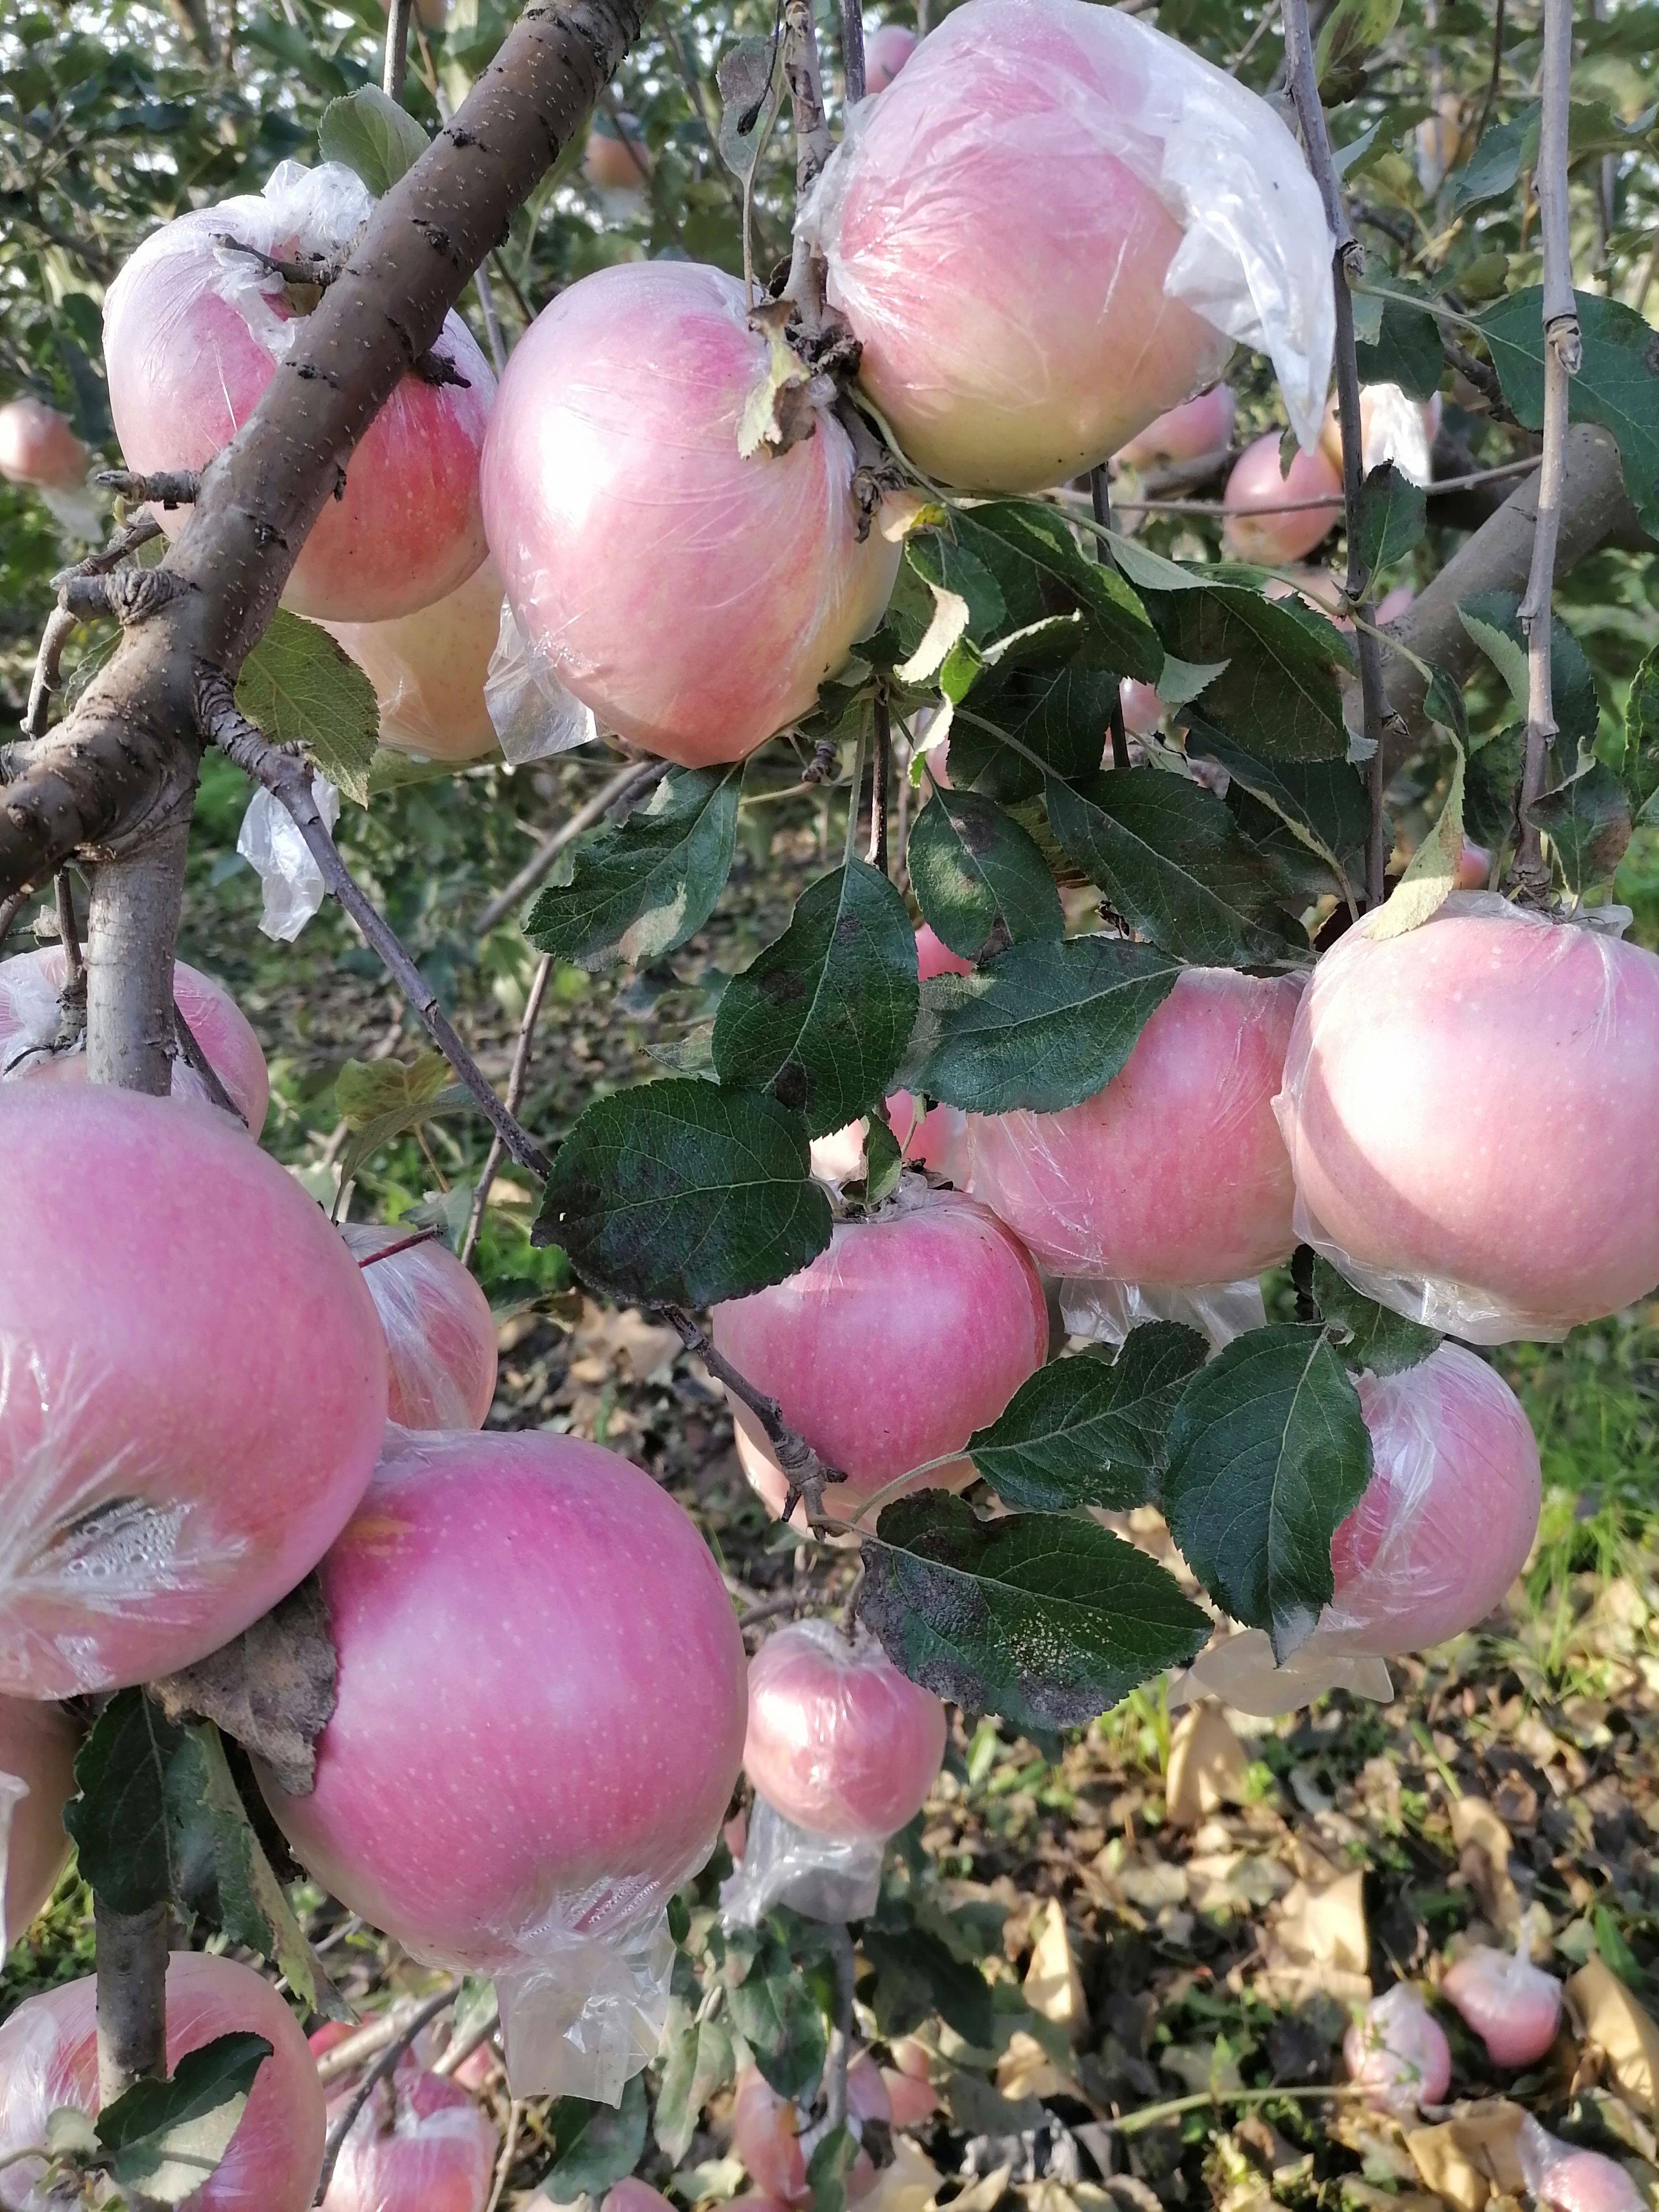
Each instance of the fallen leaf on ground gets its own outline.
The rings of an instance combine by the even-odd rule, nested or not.
[[[1173,1826],[1192,1827],[1225,1804],[1241,1802],[1246,1793],[1249,1764],[1248,1755],[1218,1705],[1206,1699],[1191,1706],[1178,1723],[1171,1740],[1166,1787],[1166,1818]]]
[[[1565,1998],[1581,2036],[1598,2047],[1605,2057],[1607,2071],[1618,2088],[1651,2118],[1659,2118],[1659,2027],[1627,1987],[1600,1959],[1591,1960],[1565,1983]]]
[[[1032,1954],[1023,1984],[1023,1992],[1030,2006],[1043,2018],[1062,2027],[1073,2042],[1081,2041],[1088,2026],[1086,2002],[1062,1907],[1057,1899],[1047,1899],[1040,1905],[1031,1923]]]

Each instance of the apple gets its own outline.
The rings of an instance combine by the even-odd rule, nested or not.
[[[951,1111],[939,1155],[942,1170],[1004,1220],[1047,1268],[1059,1274],[1187,1288],[1238,1280],[1287,1258],[1295,1244],[1290,1162],[1272,1109],[1303,986],[1301,977],[1251,978],[1234,970],[1188,968],[1146,1025],[1120,1073],[1091,1097],[1054,1114],[1018,1111],[990,1117]]]
[[[0,962],[0,1079],[43,1079],[84,1083],[87,1066],[83,1048],[62,1054],[51,1050],[59,1026],[58,1000],[68,969],[63,945],[56,944]],[[269,1098],[268,1069],[258,1037],[223,984],[181,961],[174,965],[174,990],[178,1006],[221,1082],[256,1137],[263,1126]],[[174,1059],[171,1088],[175,1097],[210,1103],[203,1080],[180,1054]]]
[[[499,572],[488,558],[464,584],[435,604],[394,621],[323,625],[368,678],[375,690],[381,744],[418,758],[460,763],[476,760],[494,750],[497,738],[485,702],[484,682],[500,633],[503,589]]]
[[[1454,892],[1427,924],[1387,939],[1352,928],[1320,962],[1298,1012],[1277,1108],[1291,1155],[1304,1231],[1366,1294],[1474,1342],[1547,1337],[1627,1305],[1659,1283],[1659,1151],[1652,1145],[1647,1103],[1659,1079],[1659,957],[1589,927],[1521,911],[1483,893]]]
[[[1329,253],[1322,216],[1298,149],[1272,108],[1145,23],[1079,0],[973,0],[946,15],[832,157],[803,221],[826,255],[829,300],[847,316],[862,349],[860,377],[909,459],[928,475],[979,491],[1026,492],[1054,486],[1109,458],[1162,416],[1215,383],[1233,348],[1220,325],[1260,327],[1259,301],[1273,324],[1291,307],[1295,349],[1321,351]],[[1255,264],[1246,276],[1241,217]]]
[[[1127,734],[1144,736],[1151,734],[1161,727],[1164,711],[1164,703],[1153,686],[1135,679],[1123,678],[1120,684],[1120,697],[1125,730]],[[1109,762],[1110,756],[1109,749],[1105,757]]]
[[[1491,872],[1493,857],[1488,848],[1475,843],[1466,836],[1463,841],[1455,878],[1455,889],[1474,890],[1486,889]]]
[[[667,1988],[641,1990],[628,1942],[708,1854],[739,1771],[747,1711],[744,1646],[719,1570],[695,1523],[645,1473],[592,1443],[553,1432],[420,1434],[395,1431],[362,1506],[319,1569],[339,1658],[337,1707],[319,1741],[315,1790],[296,1797],[262,1773],[265,1798],[301,1862],[336,1898],[424,1960],[498,1977],[509,2075],[518,2096],[562,2089],[615,2103],[627,2078],[656,2053]]]
[[[1229,475],[1224,495],[1223,550],[1231,558],[1273,568],[1305,558],[1328,534],[1343,516],[1343,489],[1340,468],[1322,448],[1295,453],[1287,472],[1281,474],[1279,434],[1272,431],[1248,444]]]
[[[0,476],[15,483],[60,490],[78,489],[85,481],[88,458],[87,449],[63,415],[27,393],[0,405]]]
[[[1524,1565],[1538,1524],[1542,1481],[1536,1442],[1521,1403],[1496,1371],[1463,1346],[1448,1342],[1417,1365],[1388,1376],[1362,1374],[1358,1388],[1373,1454],[1373,1474],[1358,1503],[1336,1529],[1330,1548],[1336,1593],[1319,1620],[1325,1644],[1390,1656],[1426,1648],[1468,1630],[1494,1610]],[[1477,1527],[1481,1539],[1472,1547],[1468,1532]]]
[[[224,234],[284,258],[345,250],[374,204],[367,188],[348,168],[326,161],[312,169],[282,162],[260,196],[242,196],[182,215],[151,234],[119,270],[106,297],[105,346],[112,413],[127,466],[143,472],[204,467],[247,419],[293,345],[292,323],[315,302],[311,289],[289,285],[251,258],[216,243]],[[284,605],[321,622],[380,623],[411,614],[454,592],[481,564],[486,550],[479,495],[479,459],[495,384],[489,364],[459,315],[450,313],[434,349],[466,382],[439,385],[407,374],[348,455],[343,495],[326,503],[307,536],[283,593]],[[159,515],[169,533],[182,526],[187,508]]]
[[[1447,2038],[1415,1987],[1402,1981],[1368,2003],[1362,2015],[1347,2029],[1342,2049],[1349,2078],[1364,2090],[1366,2101],[1410,2122],[1420,2106],[1442,2104],[1450,2082],[1451,2057]]]
[[[489,2198],[499,2144],[496,2129],[461,2086],[423,2068],[406,2052],[388,2080],[379,2083],[345,2137],[320,2212],[483,2212]],[[333,2097],[327,2110],[331,2126],[341,2114],[351,2092],[348,2090]]]
[[[825,1512],[849,1522],[878,1488],[927,1462],[959,1452],[975,1429],[993,1420],[1046,1355],[1049,1329],[1042,1290],[1024,1246],[983,1206],[956,1192],[933,1191],[911,1176],[874,1216],[836,1224],[829,1249],[788,1280],[714,1309],[714,1342],[743,1374],[780,1403],[784,1418],[845,1480],[825,1490]],[[775,1514],[783,1504],[787,1485],[752,1413],[738,1402],[732,1407],[739,1457],[752,1485]],[[974,1478],[971,1462],[954,1458],[921,1478],[921,1486],[961,1488]]]
[[[636,2176],[629,2176],[613,2185],[602,2200],[599,2212],[674,2212],[674,2209],[662,2194]]]
[[[1482,2040],[1493,2063],[1508,2068],[1530,2066],[1543,2057],[1556,2039],[1562,2012],[1562,1989],[1559,1979],[1535,1966],[1522,1948],[1511,1954],[1475,1947],[1454,1961],[1442,1979],[1442,1993]]]
[[[892,587],[900,550],[873,526],[860,542],[852,443],[835,416],[812,402],[810,433],[783,453],[738,451],[739,420],[769,366],[768,342],[748,324],[742,283],[714,267],[669,260],[606,266],[568,287],[538,317],[510,361],[485,446],[482,483],[489,538],[520,631],[574,696],[605,724],[646,750],[690,766],[739,759],[812,708],[821,683],[880,617]]]
[[[1557,2145],[1556,2154],[1530,2186],[1538,2204],[1554,2212],[1647,2212],[1648,2199],[1622,2164],[1595,2151]]]
[[[187,2212],[303,2212],[311,2203],[321,2169],[325,2135],[325,2097],[306,2038],[281,1996],[259,1973],[224,1956],[175,1951],[166,1972],[167,2053],[170,2069],[187,2053],[225,2034],[247,2032],[264,2038],[273,2048],[256,2075],[245,2111],[222,2161],[200,2187],[182,2201]],[[99,2110],[95,1978],[86,1977],[28,1998],[0,2027],[0,2157],[43,2141],[48,2114],[67,2106],[95,2115]],[[0,2166],[0,2205],[10,2212],[32,2212],[44,2202],[33,2185],[42,2170],[39,2160]]]
[[[339,1238],[300,1185],[222,1114],[176,1101],[86,1085],[21,1083],[0,1086],[0,1152],[7,1193],[0,1214],[0,1476],[12,1563],[0,1595],[0,1692],[48,1699],[147,1681],[193,1663],[239,1634],[303,1579],[348,1521],[372,1474],[386,1419],[386,1353],[373,1300]]]
[[[19,1940],[52,1896],[69,1856],[70,1841],[63,1825],[63,1809],[75,1792],[73,1769],[78,1732],[60,1705],[29,1699],[0,1696],[0,1940],[6,1952]]]
[[[590,184],[605,190],[641,190],[648,183],[647,172],[634,149],[643,141],[638,123],[630,116],[623,115],[624,131],[619,131],[610,116],[599,113],[591,124],[582,163],[583,173]]]
[[[921,1808],[940,1770],[947,1731],[945,1710],[938,1698],[908,1680],[871,1638],[849,1641],[833,1623],[808,1619],[776,1630],[750,1662],[748,1724],[744,1765],[757,1792],[797,1827],[840,1841],[884,1840],[905,1826]]]
[[[868,30],[865,35],[866,88],[866,97],[884,91],[915,53],[919,42],[915,31],[899,24],[884,24]]]
[[[760,2195],[788,2204],[805,2203],[810,2194],[806,2181],[806,2160],[799,2142],[799,2115],[793,2104],[774,2091],[752,2064],[738,2074],[732,2114],[732,2146]]]
[[[1398,384],[1384,383],[1363,387],[1360,395],[1362,465],[1364,474],[1390,461],[1412,482],[1424,486],[1432,482],[1431,448],[1441,422],[1442,404],[1437,392],[1424,402],[1413,401]],[[1337,403],[1334,396],[1328,404],[1321,434],[1321,447],[1340,477],[1342,471],[1343,442]]]
[[[412,1430],[475,1430],[483,1427],[494,1399],[497,1367],[496,1326],[487,1299],[471,1273],[435,1237],[411,1242],[414,1233],[405,1227],[347,1224],[342,1228],[348,1249],[357,1261],[385,1330],[389,1356],[388,1416],[392,1421]]]
[[[1115,457],[1117,462],[1144,472],[1176,467],[1190,470],[1206,459],[1219,463],[1230,449],[1236,419],[1236,399],[1231,387],[1223,381],[1162,415],[1124,446]]]

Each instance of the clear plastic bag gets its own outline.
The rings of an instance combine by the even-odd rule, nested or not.
[[[405,1227],[345,1223],[341,1230],[380,1314],[390,1355],[389,1419],[407,1430],[452,1431],[482,1428],[493,1401],[497,1369],[496,1328],[487,1299],[474,1277],[437,1237],[415,1238]]]
[[[464,2089],[442,2076],[425,2070],[407,2053],[388,2080],[378,2083],[344,2139],[320,2212],[485,2212],[498,2148],[497,2130]],[[331,2124],[347,2100],[337,2097],[329,2107]]]
[[[836,1923],[867,1917],[878,1901],[886,1839],[863,1837],[839,1839],[799,1827],[757,1794],[743,1856],[732,1876],[721,1885],[720,1902],[726,1925],[755,1927],[774,1906],[782,1904],[811,1919]]]
[[[1069,1334],[1099,1343],[1121,1346],[1133,1328],[1152,1321],[1171,1321],[1197,1329],[1206,1336],[1213,1350],[1218,1351],[1237,1336],[1266,1324],[1265,1305],[1259,1277],[1249,1276],[1233,1282],[1180,1288],[1101,1279],[1065,1278],[1059,1285],[1062,1319]]]
[[[483,700],[502,753],[510,768],[564,752],[599,737],[594,714],[560,681],[552,655],[527,646],[507,602],[502,601],[498,638],[485,678]]]
[[[1521,2123],[1518,2136],[1518,2154],[1527,2188],[1540,2207],[1551,2208],[1551,2212],[1648,2212],[1648,2200],[1625,2166],[1595,2151],[1571,2146],[1550,2136],[1529,2113]]]
[[[1508,2067],[1529,2066],[1542,2058],[1555,2040],[1564,2002],[1562,1983],[1534,1964],[1530,1954],[1528,1916],[1524,1917],[1513,1952],[1476,1947],[1464,1952],[1451,1963],[1442,1980],[1442,1994],[1484,2042],[1493,2063]]]
[[[52,1894],[69,1856],[70,1842],[63,1825],[63,1809],[75,1791],[73,1765],[78,1735],[66,1711],[58,1705],[30,1699],[0,1698],[0,1936],[7,1950],[20,1938]]]
[[[371,623],[322,625],[373,683],[379,712],[380,743],[417,759],[465,764],[490,754],[497,743],[484,689],[500,629],[504,599],[499,573],[488,558],[471,578],[443,599],[400,620]]]
[[[288,810],[274,793],[262,787],[252,793],[238,835],[236,852],[253,867],[261,879],[263,901],[260,931],[276,941],[293,942],[320,908],[326,893],[324,878]],[[312,793],[323,818],[331,830],[339,817],[339,794],[331,782],[318,773],[312,777]]]
[[[861,379],[918,465],[975,489],[1042,489],[1099,461],[1218,376],[1236,340],[1270,353],[1298,440],[1310,449],[1320,434],[1334,349],[1333,246],[1317,190],[1294,137],[1267,103],[1163,33],[1123,13],[1071,0],[968,0],[929,35],[882,98],[862,104],[801,212],[798,226],[825,252],[830,301],[847,314],[864,349]]]
[[[1620,914],[1554,917],[1517,908],[1492,892],[1453,892],[1427,923],[1395,939],[1370,939],[1359,924],[1321,960],[1297,1017],[1275,1107],[1297,1181],[1296,1231],[1368,1297],[1429,1327],[1480,1344],[1559,1340],[1576,1324],[1620,1309],[1659,1284],[1659,1151],[1651,1141],[1650,1102],[1659,1085],[1659,957],[1618,939]]]
[[[1352,2023],[1344,2039],[1344,2056],[1349,2079],[1364,2088],[1367,2101],[1408,2122],[1423,2107],[1442,2104],[1450,2082],[1451,2060],[1447,2038],[1414,1985],[1402,1981],[1369,2002],[1360,2018]]]

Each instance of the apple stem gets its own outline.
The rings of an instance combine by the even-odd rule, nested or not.
[[[866,71],[861,0],[840,0],[840,6],[844,83],[844,112],[866,96]]]
[[[108,544],[53,578],[59,600],[46,624],[36,660],[27,709],[21,726],[26,738],[38,738],[46,733],[51,695],[59,687],[62,653],[82,617],[69,608],[69,589],[75,580],[108,574],[142,546],[161,534],[161,524],[152,515],[145,514],[118,531]],[[0,765],[0,781],[7,781],[3,767]]]

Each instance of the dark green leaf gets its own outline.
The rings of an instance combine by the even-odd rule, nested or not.
[[[575,849],[567,880],[542,890],[526,920],[526,934],[536,949],[593,971],[621,960],[645,963],[681,945],[706,922],[727,878],[733,854],[742,770],[741,763],[710,769],[672,770],[653,793],[648,805],[618,823],[609,823]]]
[[[167,1774],[183,1735],[137,1688],[119,1690],[104,1708],[75,1759],[77,1795],[64,1810],[64,1825],[77,1847],[79,1870],[101,1903],[117,1912],[133,1916],[175,1896],[178,1885],[178,1843],[167,1802]]]
[[[1517,725],[1501,732],[1469,754],[1466,771],[1465,830],[1468,836],[1494,852],[1512,839],[1516,832],[1520,790],[1524,768],[1525,730]]]
[[[715,74],[722,106],[719,135],[720,152],[728,166],[740,177],[748,175],[758,155],[761,137],[770,105],[775,96],[779,64],[772,41],[753,35],[740,39],[721,56]]]
[[[727,1954],[726,2002],[732,2027],[747,2042],[761,2075],[781,2097],[810,2097],[821,2078],[827,2045],[825,2023],[816,1997],[783,1942],[769,1928],[763,1931],[760,1945],[740,1978],[734,1969],[741,1961],[735,1952]]]
[[[1659,531],[1659,343],[1646,319],[1615,298],[1575,293],[1583,345],[1580,371],[1569,380],[1571,419],[1600,423],[1612,433],[1620,447],[1626,489],[1645,527]],[[1481,318],[1481,326],[1507,401],[1526,428],[1541,430],[1543,419],[1544,342],[1540,317],[1541,288],[1530,288],[1501,300]]]
[[[1631,841],[1632,824],[1628,797],[1619,776],[1603,763],[1592,757],[1559,787],[1543,794],[1528,811],[1528,818],[1550,838],[1567,888],[1576,895],[1613,875]]]
[[[1133,1328],[1114,1361],[1093,1352],[1049,1362],[1024,1383],[996,1421],[972,1435],[965,1449],[1006,1507],[1018,1511],[1060,1512],[1088,1504],[1124,1511],[1153,1498],[1165,1456],[1169,1424],[1185,1380],[1206,1358],[1206,1340],[1197,1332],[1174,1323],[1155,1322]]]
[[[1536,163],[1541,119],[1541,106],[1533,102],[1509,119],[1488,125],[1469,160],[1448,180],[1448,207],[1452,214],[1486,200],[1508,195],[1513,191],[1522,169],[1530,170]]]
[[[1267,865],[1243,839],[1224,801],[1194,781],[1152,769],[1099,775],[1083,790],[1050,781],[1047,809],[1054,835],[1117,913],[1153,944],[1182,960],[1218,966],[1278,963],[1306,949],[1306,938],[1277,911],[1277,886]]]
[[[351,1133],[339,1157],[342,1176],[348,1180],[386,1145],[436,1116],[471,1103],[471,1093],[449,1082],[450,1065],[441,1054],[431,1051],[420,1054],[413,1063],[348,1061],[335,1085],[336,1108]]]
[[[969,532],[954,532],[943,528],[918,531],[906,540],[907,562],[912,569],[937,591],[948,591],[961,599],[968,608],[966,635],[981,646],[1000,635],[1011,626],[1006,603],[995,574],[969,541]]]
[[[1268,1630],[1281,1662],[1306,1639],[1334,1589],[1329,1545],[1337,1527],[1358,1502],[1371,1472],[1370,1443],[1355,1389],[1322,1327],[1290,1323],[1272,1325],[1237,1338],[1188,1382],[1172,1422],[1161,1501],[1170,1533],[1188,1564],[1218,1603],[1244,1624]]]
[[[969,2045],[981,2050],[994,2045],[997,2022],[991,1988],[975,1963],[957,1957],[936,1933],[917,1926],[896,1929],[867,1924],[860,1945],[876,1977],[872,2006],[881,2034],[890,2039],[908,2033],[935,2014]]]
[[[624,1302],[703,1305],[747,1294],[798,1272],[828,1246],[832,1224],[828,1196],[811,1179],[805,1122],[764,1094],[722,1089],[690,1079],[668,1079],[621,1091],[590,1103],[559,1148],[532,1241],[562,1245],[577,1273],[591,1287]]]
[[[663,2039],[660,2079],[653,2119],[656,2141],[670,2160],[678,2165],[690,2146],[704,2106],[732,2079],[736,2065],[730,2032],[721,2014],[698,2021],[685,1998],[672,1998]]]
[[[865,1146],[866,1167],[861,1188],[863,1203],[872,1208],[881,1204],[896,1187],[904,1165],[903,1153],[882,1111],[876,1111],[866,1116]],[[860,1187],[854,1184],[849,1190],[849,1196],[857,1192]]]
[[[902,897],[884,873],[856,859],[809,887],[798,902],[788,930],[728,985],[717,1011],[713,1039],[715,1066],[723,1086],[770,1091],[785,1105],[805,1115],[810,1135],[820,1137],[844,1126],[883,1097],[899,1066],[917,1015],[919,994],[915,933]]]
[[[963,1498],[929,1490],[886,1506],[862,1549],[866,1574],[859,1608],[896,1665],[911,1678],[968,1711],[995,1711],[1018,1728],[1062,1729],[1086,1723],[1162,1669],[1189,1660],[1206,1638],[1210,1624],[1157,1562],[1091,1521],[1066,1516],[1024,1514],[982,1522]]]
[[[1333,86],[1345,83],[1393,29],[1401,12],[1401,0],[1337,0],[1321,27],[1316,52],[1316,66],[1321,93],[1328,95]]]
[[[1519,618],[1520,594],[1510,592],[1491,592],[1472,595],[1459,603],[1458,613],[1463,627],[1502,676],[1522,715],[1527,712],[1526,636]],[[1599,729],[1600,708],[1593,675],[1582,645],[1558,613],[1552,617],[1551,666],[1553,705],[1561,739],[1571,748],[1592,744]]]
[[[1185,661],[1228,665],[1198,696],[1204,716],[1237,744],[1260,757],[1283,762],[1343,760],[1350,747],[1334,668],[1347,660],[1342,635],[1310,609],[1306,621],[1287,604],[1271,602],[1247,585],[1215,585],[1159,595],[1151,603],[1166,649]]]
[[[324,110],[318,131],[319,149],[323,161],[343,164],[355,172],[376,198],[382,196],[418,161],[428,146],[426,134],[414,117],[376,85],[367,84],[343,98],[334,100]]]
[[[994,1114],[1022,1106],[1049,1113],[1091,1096],[1121,1070],[1146,1022],[1174,986],[1180,965],[1153,948],[1103,935],[1054,943],[1038,939],[1012,946],[970,976],[933,976],[924,988],[921,1034],[926,1048],[913,1087],[968,1110]]]
[[[845,2178],[859,2152],[860,2143],[848,2127],[842,2125],[829,2131],[814,2145],[805,2172],[812,2212],[845,2212],[847,2199]]]
[[[1358,532],[1362,562],[1370,577],[1397,562],[1421,540],[1426,523],[1426,495],[1425,490],[1389,461],[1367,473],[1362,487]]]
[[[1062,617],[1012,640],[993,666],[975,670],[971,689],[957,684],[951,696],[962,702],[951,727],[951,769],[954,786],[975,785],[988,796],[1008,803],[1035,797],[1042,788],[1043,765],[1066,778],[1085,775],[1100,768],[1107,740],[1111,708],[1118,696],[1118,677],[1079,652],[1076,617]],[[945,681],[952,683],[952,668],[946,666]]]
[[[1379,1376],[1391,1376],[1420,1364],[1437,1349],[1443,1340],[1438,1334],[1377,1305],[1358,1291],[1322,1257],[1315,1257],[1312,1272],[1312,1292],[1324,1320],[1346,1334],[1338,1347],[1345,1364],[1356,1374],[1368,1370]]]
[[[1356,353],[1361,384],[1392,383],[1399,386],[1412,399],[1426,399],[1438,390],[1445,363],[1438,326],[1433,316],[1392,299],[1383,301],[1377,337],[1373,343],[1357,345]]]
[[[1138,594],[1116,568],[1083,550],[1057,507],[1016,501],[992,501],[974,507],[970,517],[957,516],[957,534],[994,574],[1016,628],[1036,618],[1006,581],[1010,556],[1039,579],[1043,612],[1059,611],[1061,606],[1077,608],[1106,659],[1117,673],[1155,684],[1164,658],[1158,636]],[[1000,550],[1000,555],[987,548],[986,540]]]
[[[359,667],[320,626],[278,608],[264,634],[244,662],[235,693],[237,708],[274,744],[301,745],[318,769],[355,802],[366,807],[369,799],[369,780],[378,741],[379,711],[373,686]]]
[[[1243,750],[1205,724],[1189,733],[1188,750],[1194,756],[1212,757],[1227,769],[1231,779],[1287,823],[1300,826],[1316,843],[1341,861],[1363,851],[1369,824],[1367,793],[1360,771],[1346,761],[1293,763],[1264,761]]]
[[[647,2113],[643,2075],[635,2074],[625,2085],[618,2108],[573,2097],[563,2098],[553,2106],[548,2118],[556,2151],[555,2163],[543,2178],[550,2202],[568,2205],[584,2194],[597,2198],[633,2172],[645,2148]]]
[[[1656,794],[1659,793],[1659,649],[1657,646],[1644,659],[1632,680],[1626,704],[1624,780],[1632,811],[1644,825],[1652,820]]]
[[[1039,848],[1015,820],[994,804],[971,793],[940,789],[928,800],[911,830],[906,855],[911,884],[924,918],[950,950],[968,959],[978,957],[1000,921],[1007,940],[1060,938],[1065,920],[1057,890]]]
[[[100,2147],[108,2156],[110,2174],[120,2186],[158,2204],[177,2204],[199,2190],[219,2165],[240,2123],[258,2069],[272,2053],[271,2043],[256,2033],[228,2033],[183,2055],[167,2081],[141,2081],[100,2111],[96,2126]]]

